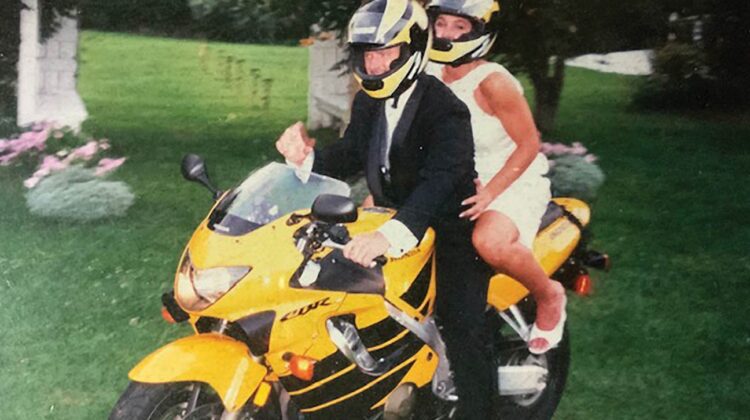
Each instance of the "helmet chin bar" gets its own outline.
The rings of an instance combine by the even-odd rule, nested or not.
[[[363,79],[362,84],[363,89],[372,91],[375,90],[379,90],[383,88],[384,84],[383,80],[364,80]]]
[[[450,51],[453,47],[453,42],[445,38],[439,38],[435,37],[433,41],[432,48],[438,51],[446,52]]]

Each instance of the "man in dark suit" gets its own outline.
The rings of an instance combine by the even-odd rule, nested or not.
[[[344,256],[368,267],[376,256],[387,254],[395,258],[417,245],[429,225],[435,229],[438,278],[436,311],[455,377],[459,402],[459,417],[475,420],[489,418],[494,382],[484,318],[488,280],[492,272],[477,256],[471,241],[472,223],[458,217],[463,200],[475,194],[474,150],[469,110],[442,82],[422,72],[427,61],[425,54],[431,41],[425,11],[414,0],[376,0],[358,9],[350,22],[349,33],[354,75],[363,88],[354,99],[350,123],[342,139],[326,148],[314,149],[314,140],[308,137],[301,122],[289,127],[275,144],[289,164],[296,166],[301,173],[312,171],[339,178],[349,177],[363,170],[376,205],[397,208],[394,218],[376,231],[356,236],[345,247]]]

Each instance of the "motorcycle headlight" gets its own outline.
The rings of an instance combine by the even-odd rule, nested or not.
[[[197,311],[202,310],[214,303],[225,294],[250,272],[251,267],[221,267],[199,270],[192,265],[189,254],[187,252],[177,275],[175,293],[175,297],[178,302],[184,308],[191,311]]]

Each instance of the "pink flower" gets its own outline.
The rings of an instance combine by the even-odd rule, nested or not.
[[[0,166],[7,166],[11,164],[14,158],[21,154],[17,152],[13,152],[6,155],[0,156]]]
[[[583,157],[586,162],[593,163],[597,161],[598,159],[598,157],[593,154],[587,154]]]
[[[28,188],[33,188],[39,181],[53,172],[65,169],[70,165],[65,161],[60,161],[57,157],[49,155],[45,155],[44,159],[32,176],[32,177],[24,181],[24,185]]]
[[[97,153],[98,149],[98,143],[92,140],[87,143],[83,146],[80,147],[73,150],[69,157],[72,159],[79,158],[85,160],[89,160]]]
[[[59,130],[55,130],[53,133],[53,137],[56,139],[61,139],[65,136],[64,135],[63,131]]]
[[[33,177],[33,176],[30,178],[25,180],[23,184],[26,188],[30,189],[35,187],[41,180],[41,178]]]
[[[100,160],[97,167],[95,171],[95,176],[101,176],[106,174],[112,171],[120,166],[125,162],[126,158],[122,158],[116,159],[104,158]]]
[[[569,150],[569,154],[579,155],[581,156],[586,154],[587,153],[587,149],[579,142],[574,142]]]
[[[61,161],[55,156],[49,155],[45,155],[41,164],[40,165],[40,169],[45,168],[49,169],[51,171],[55,171],[64,169],[69,166],[67,162]]]
[[[575,142],[570,146],[560,143],[548,143],[544,142],[546,143],[542,143],[540,148],[541,152],[547,156],[551,156],[574,155],[583,156],[587,153],[587,149],[579,142]]]

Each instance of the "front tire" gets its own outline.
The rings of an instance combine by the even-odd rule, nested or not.
[[[526,395],[504,396],[496,397],[494,419],[546,420],[551,419],[561,399],[565,387],[570,361],[570,343],[569,334],[566,327],[562,339],[556,348],[550,350],[542,355],[534,355],[529,352],[526,342],[500,320],[501,328],[496,328],[495,346],[496,366],[515,365],[532,365],[541,366],[547,369],[546,386],[542,391]],[[529,323],[533,322],[535,310],[531,304],[526,308],[521,307],[522,313]]]
[[[196,383],[184,383],[150,384],[135,382],[131,382],[116,404],[108,419],[113,420],[172,420],[176,419],[189,420],[211,420],[220,418],[223,411],[223,406],[218,396],[210,390],[207,385]]]

